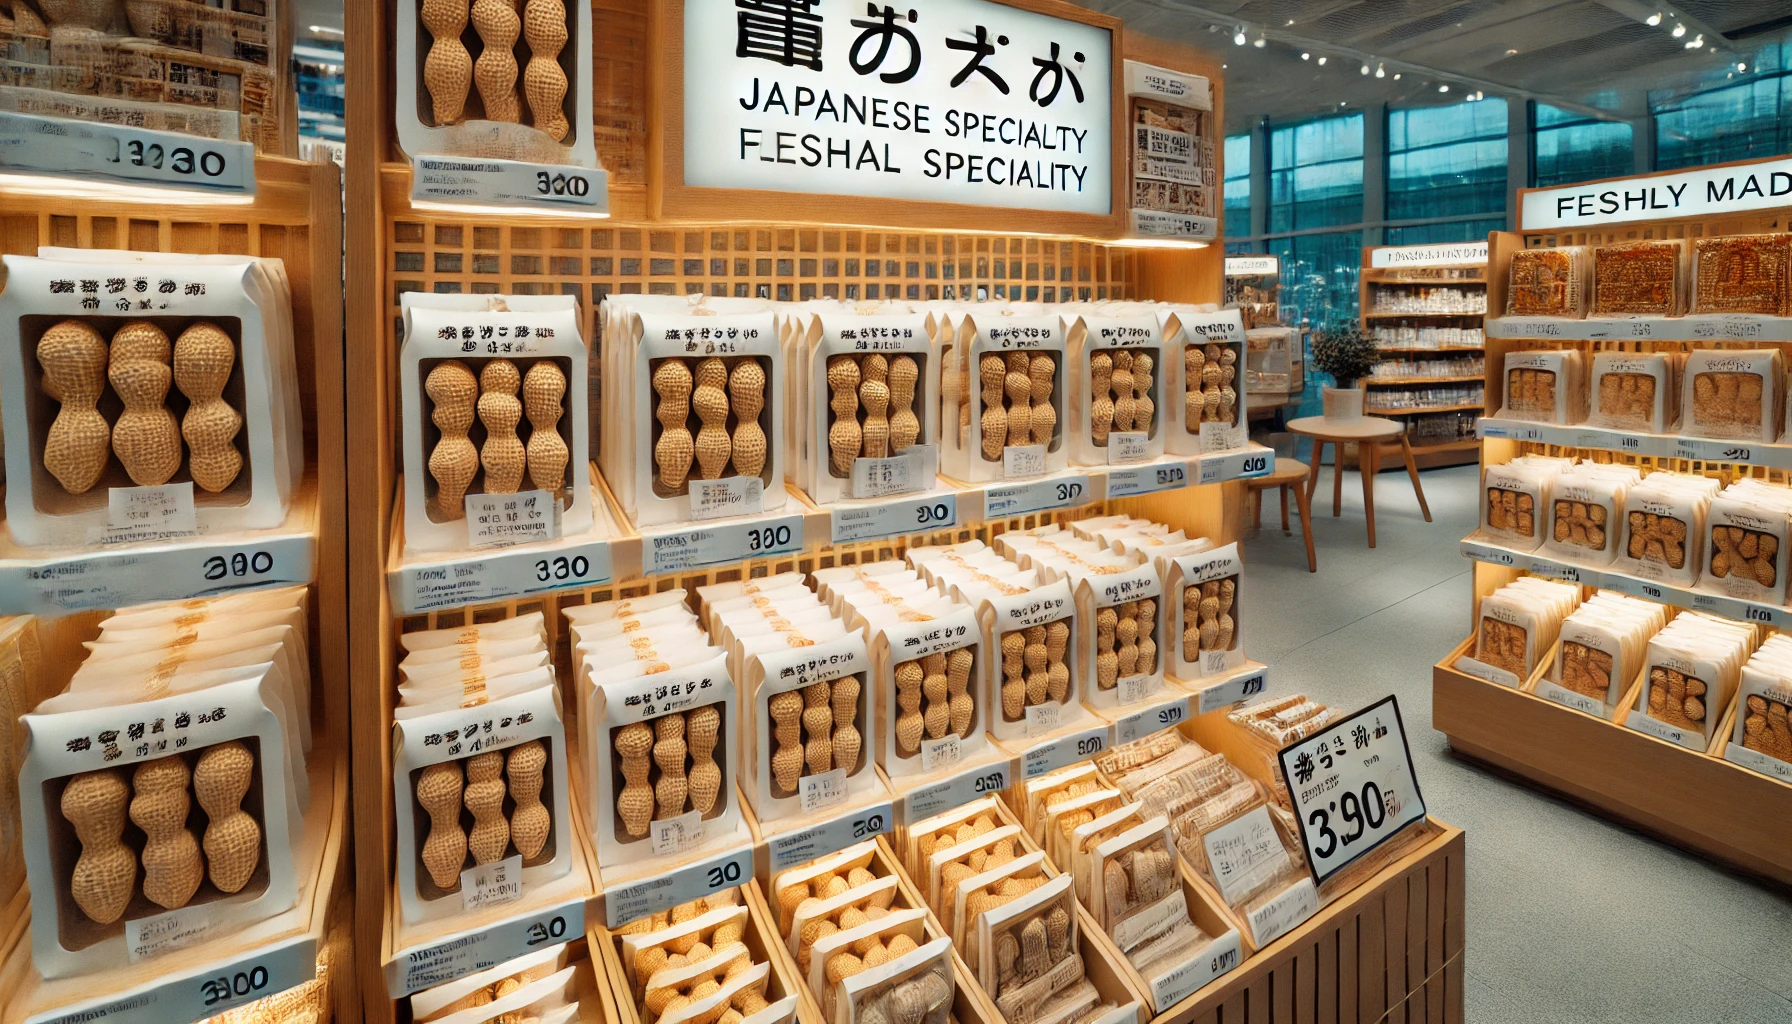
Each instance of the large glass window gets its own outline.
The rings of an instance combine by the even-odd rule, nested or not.
[[[1656,128],[1656,163],[1659,170],[1766,157],[1792,152],[1792,74],[1782,71],[1724,87],[1662,102],[1651,96]]]
[[[1448,106],[1388,111],[1388,171],[1386,213],[1388,220],[1399,220],[1505,212],[1507,179],[1507,106],[1504,99],[1494,98]]]
[[[1268,251],[1280,257],[1282,290],[1279,294],[1282,320],[1291,324],[1305,321],[1316,327],[1340,320],[1354,321],[1358,315],[1358,279],[1362,256],[1362,236],[1360,230],[1295,236],[1269,240]]]
[[[1633,130],[1629,123],[1598,120],[1537,102],[1533,107],[1533,167],[1531,184],[1539,188],[1626,175],[1633,171]]]
[[[1226,136],[1224,150],[1224,166],[1225,176],[1223,184],[1224,219],[1224,233],[1228,236],[1243,236],[1251,233],[1250,187],[1251,181],[1251,134],[1244,134]]]
[[[1358,222],[1362,219],[1363,173],[1363,117],[1359,114],[1321,119],[1272,130],[1270,142],[1270,187],[1269,231],[1280,232]]]

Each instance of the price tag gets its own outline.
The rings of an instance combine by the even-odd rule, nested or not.
[[[1517,565],[1518,554],[1509,550],[1474,541],[1464,540],[1460,546],[1462,554],[1467,558],[1488,563],[1510,567]]]
[[[1792,783],[1792,764],[1769,756],[1762,752],[1750,749],[1732,742],[1726,744],[1724,758],[1730,762],[1783,782]]]
[[[1312,879],[1302,878],[1273,899],[1248,912],[1247,919],[1253,942],[1261,948],[1294,928],[1312,916],[1318,910],[1318,898],[1315,884]]]
[[[1046,472],[1046,449],[1044,445],[1015,445],[1004,448],[1003,455],[1003,478],[1010,479],[1036,477]]]
[[[803,518],[799,513],[768,519],[726,523],[700,528],[681,528],[666,532],[645,534],[643,538],[647,576],[665,574],[715,564],[776,556],[800,550],[803,545]]]
[[[1602,701],[1568,689],[1546,679],[1540,679],[1534,691],[1537,696],[1558,703],[1575,710],[1600,718],[1606,718],[1606,706]]]
[[[1101,725],[1043,742],[1027,749],[1023,755],[1023,779],[1033,779],[1062,767],[1094,757],[1106,749],[1108,741],[1108,726]]]
[[[161,974],[152,981],[115,994],[62,1006],[26,1019],[25,1024],[162,1024],[197,1021],[313,980],[316,969],[316,942],[308,937],[297,937],[274,945],[259,947],[242,957],[215,962],[204,967]]]
[[[989,486],[985,493],[985,519],[1007,518],[1044,510],[1080,506],[1092,500],[1089,477],[1084,475],[1054,477],[1021,484]]]
[[[557,590],[602,584],[613,579],[611,544],[607,541],[594,541],[551,548],[495,550],[479,558],[406,565],[388,574],[388,588],[397,613],[406,615]]]
[[[1246,814],[1202,835],[1202,840],[1212,873],[1224,899],[1228,904],[1236,905],[1290,867],[1289,856],[1280,839],[1266,806],[1259,806]]]
[[[1630,596],[1662,603],[1675,603],[1673,596],[1678,594],[1677,589],[1618,573],[1604,573],[1603,578],[1603,587]]]
[[[1273,470],[1274,460],[1273,452],[1248,449],[1201,456],[1199,461],[1199,473],[1198,482],[1203,485],[1238,479],[1267,475]],[[1204,429],[1211,424],[1202,424]]]
[[[1164,973],[1148,979],[1153,1005],[1160,1014],[1222,975],[1237,967],[1241,960],[1241,939],[1237,928],[1232,928],[1201,949],[1196,956]]]
[[[689,482],[689,500],[692,520],[700,522],[746,515],[755,515],[764,513],[764,485],[761,478],[736,476],[711,480],[694,480]]]
[[[1454,667],[1465,674],[1492,683],[1514,689],[1518,689],[1522,685],[1522,681],[1515,673],[1477,660],[1466,655],[1457,659]]]
[[[563,165],[545,165],[511,160],[421,156],[414,159],[412,201],[460,205],[581,207],[587,213],[604,212],[608,207],[606,171]]]
[[[1780,318],[1757,314],[1704,314],[1685,317],[1684,327],[1688,328],[1693,339],[1785,340],[1777,336],[1784,333],[1786,326],[1778,322]]]
[[[987,762],[971,766],[944,780],[906,790],[900,797],[904,824],[910,824],[963,805],[979,798],[996,794],[1008,787],[1012,769],[1011,762],[1002,761],[991,764]],[[894,781],[899,789],[905,781],[899,778]]]
[[[1390,695],[1316,734],[1282,749],[1278,755],[1314,880],[1318,884],[1380,845],[1407,825],[1423,819],[1426,814],[1396,698]]]
[[[742,885],[753,876],[753,853],[751,845],[744,845],[706,858],[672,868],[668,872],[606,888],[603,895],[604,900],[606,927],[613,930],[642,917],[657,913],[717,891]]]
[[[914,534],[951,528],[957,524],[957,494],[953,492],[935,493],[892,499],[866,505],[829,505],[831,539],[833,543],[848,543]]]
[[[1145,674],[1130,675],[1115,680],[1119,706],[1132,705],[1147,699],[1162,689],[1163,681],[1161,676]]]
[[[1628,728],[1683,747],[1702,752],[1706,745],[1706,739],[1701,731],[1684,729],[1679,728],[1649,716],[1641,710],[1633,710],[1626,718],[1626,724]]]
[[[125,938],[128,957],[132,964],[203,941],[211,930],[211,915],[207,905],[201,904],[129,921],[125,925]]]
[[[1528,568],[1533,575],[1548,577],[1572,583],[1580,583],[1597,586],[1601,575],[1593,570],[1534,556],[1529,559]]]
[[[678,856],[699,846],[705,841],[707,830],[704,826],[701,812],[693,810],[682,815],[667,819],[655,819],[650,822],[649,832],[655,856]]]
[[[118,608],[151,601],[182,600],[236,590],[310,583],[315,577],[316,538],[298,533],[260,537],[250,542],[214,543],[202,541],[169,542],[165,545],[102,551],[69,558],[27,559],[0,561],[0,614],[58,615],[70,611]]]
[[[1486,336],[1492,338],[1562,338],[1567,335],[1562,321],[1543,318],[1521,318],[1498,317],[1485,320]]]
[[[159,541],[194,537],[198,534],[192,481],[154,486],[108,488],[108,523],[103,542],[109,544]]]
[[[814,775],[803,776],[800,780],[799,801],[803,813],[814,813],[840,805],[848,798],[846,772],[844,768],[837,768],[830,771]]]
[[[1241,703],[1253,697],[1263,694],[1266,688],[1267,667],[1259,667],[1251,671],[1202,687],[1195,696],[1197,714],[1205,714]]]
[[[1755,461],[1758,454],[1764,454],[1754,442],[1681,436],[1675,439],[1674,458],[1714,462],[1747,463]]]
[[[469,494],[464,498],[469,547],[476,548],[508,546],[559,539],[561,532],[561,514],[557,497],[546,490],[531,490],[505,494]]]
[[[1218,237],[1219,223],[1218,218],[1187,215],[1154,210],[1130,209],[1129,216],[1132,235],[1147,237],[1166,237],[1196,240],[1211,240]]]
[[[583,895],[540,910],[526,912],[492,925],[458,932],[431,943],[399,951],[386,966],[388,994],[395,999],[480,971],[520,956],[544,945],[581,938],[585,930]]]
[[[180,133],[13,113],[0,113],[0,165],[18,169],[44,171],[79,177],[98,176],[151,185],[196,188],[233,195],[252,196],[255,192],[253,143],[203,138]]]
[[[1107,461],[1109,465],[1129,465],[1143,462],[1150,458],[1149,449],[1149,435],[1145,432],[1109,432],[1107,447]]]
[[[472,912],[513,902],[521,898],[523,890],[522,878],[523,874],[522,857],[518,854],[501,860],[467,868],[461,874],[461,892],[464,912]]]
[[[937,445],[914,445],[904,450],[902,454],[886,458],[855,458],[851,471],[850,494],[856,498],[876,498],[908,493],[933,488],[937,476],[938,450]]]
[[[1115,719],[1114,731],[1116,744],[1125,744],[1179,724],[1187,718],[1189,713],[1189,698],[1184,694],[1174,699],[1154,704],[1125,714]]]
[[[1485,418],[1477,420],[1477,430],[1483,439],[1504,439],[1522,441],[1536,441],[1541,439],[1541,429],[1535,424],[1508,422]]]
[[[1107,496],[1111,499],[1185,487],[1189,484],[1188,463],[1182,460],[1161,460],[1154,462],[1132,467],[1110,469],[1107,475]]]
[[[793,832],[768,836],[767,841],[770,871],[774,874],[837,852],[855,844],[892,831],[894,826],[894,814],[892,802],[884,801],[868,807],[855,808],[828,821]]]

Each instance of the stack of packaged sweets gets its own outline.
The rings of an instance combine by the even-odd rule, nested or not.
[[[580,1019],[580,974],[592,970],[588,959],[577,955],[569,943],[558,943],[411,995],[410,1000],[411,1018],[419,1024],[485,1024],[527,1019],[545,1024],[567,1024]]]
[[[1587,419],[1587,402],[1585,384],[1585,356],[1577,349],[1561,350],[1526,350],[1507,353],[1504,360],[1504,402],[1497,415],[1501,417],[1564,425],[1577,424]]]
[[[1483,473],[1484,501],[1482,505],[1480,526],[1482,534],[1504,545],[1526,551],[1535,550],[1542,541],[1555,477],[1574,464],[1574,459],[1531,455],[1516,457],[1506,464],[1487,466]]]
[[[739,888],[728,888],[620,927],[612,933],[629,989],[616,995],[628,1000],[641,1024],[787,1024],[795,1019],[799,995],[786,990],[770,963],[769,952]]]
[[[1473,660],[1512,675],[1506,684],[1515,686],[1523,683],[1549,653],[1556,642],[1562,621],[1580,605],[1580,589],[1577,585],[1523,576],[1481,599]]]
[[[1641,482],[1642,476],[1635,466],[1581,462],[1556,474],[1551,482],[1547,526],[1541,548],[1552,556],[1582,565],[1599,566],[1610,564],[1619,551],[1623,510],[1629,489]],[[1488,516],[1493,516],[1491,495]]]
[[[1706,556],[1698,589],[1731,597],[1777,605],[1785,604],[1788,534],[1792,513],[1792,489],[1745,477],[1735,480],[1713,497],[1707,509]]]
[[[1766,639],[1745,664],[1740,677],[1738,707],[1726,757],[1756,770],[1782,779],[1792,777],[1792,695],[1792,639],[1782,634],[1774,634]]]
[[[1680,417],[1681,382],[1686,359],[1683,353],[1595,352],[1592,357],[1587,424],[1603,428],[1665,435],[1674,429]]]
[[[1694,474],[1658,472],[1650,474],[1626,493],[1622,546],[1613,564],[1614,569],[1630,575],[1675,586],[1692,587],[1699,579],[1708,510],[1720,487],[1718,480]]]
[[[1640,670],[1647,641],[1667,623],[1671,610],[1665,605],[1601,590],[1563,620],[1559,632],[1561,649],[1547,676],[1538,682],[1538,693],[1609,719],[1618,707]],[[1557,689],[1582,698],[1581,702],[1560,694]]]
[[[1676,617],[1650,639],[1646,649],[1643,681],[1625,725],[1695,750],[1706,751],[1737,687],[1743,664],[1760,644],[1760,627],[1696,612],[1686,612]]]
[[[1683,413],[1680,433],[1688,436],[1773,443],[1782,428],[1786,401],[1783,354],[1777,349],[1695,350],[1686,357],[1680,402]]]

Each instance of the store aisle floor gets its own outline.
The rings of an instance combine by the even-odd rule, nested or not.
[[[1745,878],[1449,754],[1446,738],[1431,728],[1431,665],[1470,632],[1471,575],[1456,546],[1476,523],[1477,469],[1460,467],[1421,474],[1435,522],[1424,523],[1405,477],[1385,472],[1376,487],[1378,549],[1367,549],[1358,479],[1347,473],[1343,517],[1330,517],[1329,466],[1314,504],[1319,573],[1308,574],[1299,534],[1281,535],[1275,492],[1265,493],[1264,530],[1246,535],[1244,612],[1247,652],[1271,667],[1271,694],[1305,692],[1329,704],[1355,708],[1391,692],[1398,695],[1427,805],[1437,817],[1467,830],[1467,1019],[1470,1024],[1700,1024],[1789,1024],[1792,1015],[1792,899],[1761,882]]]

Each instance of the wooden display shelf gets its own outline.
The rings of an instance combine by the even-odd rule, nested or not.
[[[182,949],[101,973],[46,980],[32,965],[28,907],[20,906],[12,933],[15,941],[0,972],[0,1020],[8,1024],[73,1024],[78,1021],[101,1020],[123,1024],[188,1024],[315,979],[318,960],[326,945],[333,900],[347,896],[348,864],[344,849],[349,830],[349,780],[347,755],[313,750],[309,767],[312,800],[304,813],[304,828],[295,834],[294,869],[299,883],[297,903],[285,912]]]
[[[1726,864],[1792,886],[1792,785],[1711,755],[1668,742],[1529,693],[1480,679],[1454,666],[1473,644],[1471,636],[1433,667],[1433,722],[1458,752],[1527,779],[1609,817]]]

